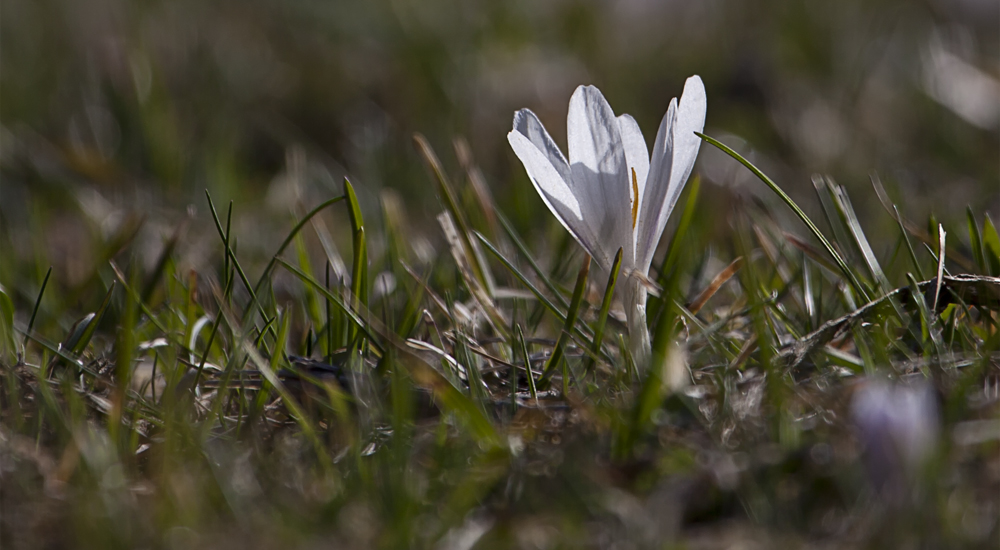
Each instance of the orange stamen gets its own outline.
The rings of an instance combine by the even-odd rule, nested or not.
[[[632,209],[633,227],[633,231],[635,230],[637,219],[639,202],[638,197],[638,191],[637,176],[634,168],[631,169],[632,175],[632,188],[633,192]]]

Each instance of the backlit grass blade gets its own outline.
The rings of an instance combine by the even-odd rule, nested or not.
[[[687,308],[693,314],[697,314],[713,296],[717,293],[720,288],[736,274],[743,265],[744,260],[742,256],[735,259],[725,268],[715,276],[708,286],[699,293]]]
[[[419,151],[427,163],[433,174],[438,189],[438,193],[455,222],[458,228],[460,238],[464,246],[466,256],[469,260],[474,276],[492,297],[493,289],[489,286],[489,282],[484,273],[485,267],[479,263],[470,238],[470,228],[463,211],[460,207],[457,198],[448,178],[436,154],[430,144],[422,134],[416,133],[413,138]]]
[[[362,305],[366,307],[368,303],[367,296],[367,245],[364,224],[358,201],[351,183],[345,177],[344,188],[348,204],[348,212],[352,229],[353,251],[351,291],[353,296]],[[348,328],[348,341],[353,346],[357,336],[357,328],[353,325]]]
[[[328,465],[330,461],[326,448],[319,436],[311,418],[285,386],[275,373],[284,349],[284,341],[287,337],[289,324],[289,317],[287,312],[280,316],[278,337],[271,362],[264,359],[257,350],[245,340],[243,344],[244,350],[248,355],[261,374],[279,395],[305,436],[312,444],[314,450],[318,455],[321,465]]]
[[[542,282],[564,309],[569,305],[566,299],[544,270],[539,265],[511,224],[501,213],[497,212],[497,218],[506,233],[508,237],[518,250],[521,256],[525,259]]]
[[[902,235],[904,239],[908,253],[918,277],[922,280],[925,278],[921,267],[909,237],[909,233],[906,228],[898,209],[893,205],[893,210]]]
[[[0,285],[0,358],[8,360],[12,359],[17,353],[14,332],[14,306],[9,296],[3,287]]]
[[[521,283],[531,291],[548,310],[560,320],[565,323],[568,316],[561,311],[534,285],[491,243],[482,235],[474,231],[475,236],[479,239],[489,252],[493,254],[502,264],[510,270]],[[578,326],[574,328],[580,336],[586,340],[590,340],[590,335],[583,331],[586,329]]]
[[[585,255],[583,263],[579,271],[572,298],[564,326],[550,357],[542,373],[542,380],[547,380],[551,375],[554,369],[558,367],[563,359],[564,351],[574,327],[583,299],[590,267],[591,259],[589,255]],[[565,385],[567,376],[564,368],[564,383]]]
[[[244,271],[238,261],[235,254],[230,236],[222,227],[221,223],[209,191],[206,189],[206,195],[209,205],[209,209],[212,215],[216,228],[225,247],[225,254],[228,259],[239,276],[245,288],[249,293],[251,297],[251,304],[248,305],[248,310],[256,306],[258,309],[262,318],[266,319],[267,315],[262,306],[257,299],[255,287],[251,285]]]
[[[982,273],[988,273],[989,271],[985,260],[982,233],[971,206],[966,208],[968,230],[970,238],[970,245],[972,249],[974,260]]]
[[[617,281],[620,271],[623,249],[619,248],[612,265],[611,271],[597,319],[594,330],[594,337],[591,349],[592,355],[599,355],[603,341],[603,334],[612,302]],[[588,370],[593,366],[593,360],[588,361]]]
[[[254,292],[251,293],[252,299],[260,290],[263,286],[264,281],[268,279],[280,256],[293,240],[299,232],[313,217],[326,208],[345,199],[345,196],[338,196],[323,202],[314,208],[301,218],[287,235],[285,239],[271,258],[254,287]],[[235,255],[233,259],[235,263]]]
[[[915,224],[904,218],[889,198],[877,174],[872,174],[871,181],[878,197],[883,207],[889,214],[894,216],[902,227],[910,234],[927,246],[937,246],[936,236],[930,234],[936,231],[937,223],[932,213],[928,221],[929,231],[925,231]],[[975,270],[974,262],[953,248],[946,251],[947,257],[964,270],[970,272]]]
[[[63,343],[63,347],[73,354],[78,355],[86,348],[97,328],[110,304],[116,283],[112,282],[111,286],[97,311],[89,314],[80,320],[74,327],[71,333]]]
[[[515,326],[518,343],[525,362],[525,373],[527,378],[530,395],[537,405],[538,401],[536,386],[533,369],[532,370],[530,356],[525,337],[519,324]]]
[[[322,295],[329,300],[344,312],[353,325],[360,329],[369,340],[376,348],[381,349],[381,347],[373,338],[374,335],[369,331],[366,323],[352,307],[348,306],[340,296],[326,288],[320,283],[294,266],[279,257],[277,262],[303,281],[311,285]]]
[[[41,285],[33,307],[32,311],[24,336],[22,347],[26,347],[28,342],[29,336],[32,331],[40,305],[43,296],[53,268],[50,266],[47,271]]]
[[[988,213],[985,216],[983,234],[983,243],[985,262],[989,268],[989,275],[994,276],[1000,276],[1000,236],[993,222]]]
[[[946,232],[943,226],[939,224],[938,229],[939,242],[938,251],[938,258],[936,279],[934,297],[932,302],[931,311],[936,314],[943,280],[945,260],[946,240]]]
[[[149,302],[158,284],[163,278],[166,267],[187,227],[189,218],[185,218],[176,228],[158,256],[155,266],[149,275],[146,283],[142,291],[140,300],[144,303]]]
[[[305,309],[307,317],[315,327],[323,326],[324,321],[318,297],[312,287],[305,289]],[[304,272],[314,276],[314,272],[302,234],[300,234],[294,239],[295,245],[295,254],[298,264]]]
[[[697,135],[712,145],[718,148],[742,164],[770,188],[800,219],[820,242],[833,259],[846,279],[861,296],[867,297],[865,290],[845,261],[821,232],[815,224],[795,202],[772,180],[754,165],[726,145],[711,137],[701,133],[696,132]]]
[[[845,189],[835,183],[829,178],[825,179],[831,191],[837,212],[840,216],[851,236],[854,244],[860,252],[869,270],[879,287],[880,294],[884,295],[892,290],[891,286],[866,237]]]
[[[833,242],[840,244],[842,246],[850,242],[848,235],[848,229],[844,220],[838,213],[835,194],[833,186],[827,179],[820,175],[814,174],[811,179],[812,183],[823,213],[832,234]],[[840,252],[849,253],[850,249],[845,250],[841,248]],[[849,257],[844,260],[853,259]]]

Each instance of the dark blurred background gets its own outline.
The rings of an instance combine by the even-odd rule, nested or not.
[[[746,154],[803,204],[815,203],[810,174],[827,173],[846,186],[870,234],[894,228],[873,194],[868,175],[876,171],[907,215],[918,220],[933,212],[942,220],[963,224],[967,204],[979,215],[1000,213],[998,154],[1000,147],[1000,2],[989,0],[697,1],[509,1],[464,0],[326,1],[234,1],[4,0],[0,5],[0,147],[3,276],[10,280],[25,262],[37,273],[53,262],[64,279],[85,278],[95,251],[82,244],[80,234],[112,239],[123,224],[141,225],[138,243],[150,242],[151,258],[193,204],[212,255],[220,248],[205,209],[205,188],[220,206],[235,200],[236,227],[249,253],[259,245],[268,255],[283,236],[296,204],[310,205],[338,193],[345,174],[355,182],[364,203],[376,216],[386,188],[402,201],[411,221],[434,235],[433,215],[440,209],[428,174],[412,143],[412,132],[424,132],[458,182],[461,172],[452,144],[456,135],[465,137],[500,207],[524,229],[550,221],[505,138],[514,110],[527,106],[537,112],[558,143],[565,147],[565,116],[569,97],[577,84],[597,84],[617,112],[635,116],[650,142],[671,97],[678,96],[688,75],[701,74],[710,98],[706,131]],[[697,170],[708,184],[702,201],[723,201],[734,195],[765,195],[764,188],[733,161],[704,145]],[[198,265],[197,242],[186,251]]]

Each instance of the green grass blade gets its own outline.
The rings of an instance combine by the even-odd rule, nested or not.
[[[860,252],[868,269],[879,288],[880,296],[893,290],[880,264],[877,259],[863,230],[845,189],[833,182],[829,177],[825,179],[831,191],[837,212],[849,232],[854,244]]]
[[[226,295],[227,303],[230,303],[232,289],[231,280],[236,276],[230,266],[230,256],[228,253],[224,255],[224,266],[223,275],[225,279],[226,289]],[[231,248],[231,227],[233,208],[233,202],[231,199],[227,211],[227,219],[223,242],[225,249],[228,250]]]
[[[984,222],[983,239],[985,262],[989,268],[989,275],[994,276],[1000,276],[1000,236],[989,214],[986,214]]]
[[[917,258],[915,251],[909,238],[909,233],[906,228],[899,212],[895,205],[893,205],[893,209],[896,215],[896,219],[905,242],[908,253],[917,275],[921,281],[925,279],[919,260]]]
[[[482,243],[487,249],[491,253],[526,287],[530,290],[549,311],[565,324],[567,317],[568,316],[561,311],[533,284],[491,243],[480,233],[474,231],[474,234]],[[583,339],[589,340],[591,336],[585,332],[583,328],[577,326],[573,328]]]
[[[40,305],[43,296],[53,268],[50,266],[47,271],[42,283],[34,304],[24,336],[22,347],[27,347],[28,339],[32,331]]]
[[[612,265],[611,271],[595,326],[593,344],[591,348],[592,355],[599,355],[603,341],[603,334],[612,302],[617,281],[620,271],[623,249],[619,248]],[[592,360],[588,362],[588,371],[594,365]]]
[[[323,202],[314,208],[301,218],[288,234],[285,239],[274,254],[258,280],[251,295],[252,301],[254,295],[262,288],[264,281],[268,279],[280,256],[293,240],[299,232],[310,220],[324,209],[345,199],[345,196],[339,196]],[[235,255],[233,259],[235,262]]]
[[[231,261],[244,286],[251,296],[251,309],[255,303],[260,311],[262,318],[266,318],[267,316],[256,297],[255,287],[251,285],[244,271],[236,258],[232,243],[227,232],[223,228],[209,191],[206,189],[205,193],[209,204],[209,208],[213,218],[217,230],[224,244],[226,258]]]
[[[528,383],[530,395],[537,405],[538,403],[538,399],[534,373],[531,366],[530,355],[525,337],[519,324],[515,326],[518,343],[525,362],[525,371]]]
[[[140,301],[144,303],[149,302],[158,284],[163,278],[167,265],[187,227],[188,218],[185,218],[174,231],[159,255],[152,271],[149,276],[140,296]]]
[[[982,273],[988,273],[989,271],[985,258],[984,251],[983,238],[982,233],[971,206],[967,206],[966,212],[968,229],[970,238],[970,245],[973,252],[974,260]]]
[[[316,289],[322,295],[329,300],[344,312],[350,321],[362,331],[371,344],[380,349],[382,349],[369,330],[366,323],[356,311],[346,304],[341,297],[327,289],[312,277],[306,274],[299,269],[280,258],[276,261],[293,274]]]
[[[479,442],[488,444],[492,446],[499,446],[501,441],[500,434],[472,399],[465,395],[460,389],[455,386],[442,374],[425,361],[410,352],[400,354],[399,361],[407,367],[417,384],[431,391],[439,405],[453,414],[466,425]]]
[[[69,336],[63,343],[63,347],[69,350],[71,354],[78,355],[84,350],[89,343],[111,302],[111,298],[117,283],[113,281],[105,297],[97,311],[86,316],[77,323]]]
[[[846,279],[860,295],[868,299],[868,294],[846,262],[821,232],[815,224],[795,202],[772,180],[754,165],[726,145],[711,137],[701,133],[696,132],[697,135],[712,145],[718,148],[742,164],[770,188],[786,205],[790,207],[797,216],[809,229],[820,242],[833,259]]]
[[[583,263],[579,271],[566,321],[551,355],[542,372],[542,381],[548,380],[555,368],[559,366],[563,358],[565,348],[575,325],[587,283],[591,260],[590,255],[585,255]],[[564,385],[566,382],[566,377],[564,373]]]
[[[197,388],[202,376],[207,359],[215,339],[223,314],[221,304],[220,309],[215,318],[212,327],[205,349],[200,359],[196,372],[192,388]],[[194,350],[194,345],[190,345],[191,349]]]
[[[357,198],[351,183],[345,177],[344,188],[348,204],[348,212],[352,229],[353,251],[351,292],[360,305],[367,307],[368,303],[367,296],[367,245],[363,218]],[[349,327],[348,340],[353,346],[357,336],[357,329],[353,325]]]
[[[473,271],[473,275],[492,297],[493,291],[485,274],[485,266],[480,264],[470,238],[470,228],[453,189],[435,152],[424,136],[418,133],[413,137],[419,151],[427,163],[434,176],[439,195],[444,202],[447,210],[451,215],[457,225],[466,255]]]
[[[289,326],[289,316],[286,311],[285,315],[280,315],[278,337],[275,348],[270,361],[265,360],[256,349],[245,340],[243,344],[245,351],[265,379],[277,392],[307,439],[312,443],[313,447],[319,458],[321,465],[329,465],[330,461],[326,448],[311,420],[311,418],[288,390],[275,373],[279,362],[283,356],[285,342],[287,338]]]
[[[0,285],[0,358],[9,359],[16,355],[16,343],[14,333],[14,307],[12,301],[4,288]]]
[[[315,291],[310,287],[305,289],[305,309],[307,317],[315,327],[322,327],[324,321],[319,298]],[[313,276],[314,271],[309,256],[302,234],[295,237],[295,254],[298,264],[304,272]]]
[[[511,224],[501,213],[497,212],[497,217],[508,237],[518,250],[521,255],[528,263],[537,276],[560,304],[564,308],[568,307],[569,303],[544,270],[539,265]]]
[[[848,236],[848,229],[843,218],[838,212],[838,208],[836,204],[836,195],[834,187],[827,179],[817,174],[812,176],[811,181],[820,204],[821,209],[833,236],[834,242],[841,244],[845,244],[851,241]],[[850,249],[842,246],[841,252],[848,253]]]

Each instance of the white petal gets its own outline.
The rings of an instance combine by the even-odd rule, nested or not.
[[[536,190],[546,205],[559,221],[581,244],[590,253],[597,248],[597,240],[593,232],[584,221],[584,216],[579,202],[561,172],[569,173],[569,166],[564,159],[561,165],[552,163],[552,156],[544,153],[526,136],[518,131],[516,128],[508,134],[508,140],[513,150],[523,164]]]
[[[690,174],[697,156],[702,140],[694,132],[703,132],[707,106],[707,101],[704,86],[700,78],[696,75],[687,79],[680,104],[673,100],[661,124],[653,150],[649,177],[640,215],[637,248],[637,266],[647,273],[657,245],[670,215]]]
[[[637,266],[644,274],[648,273],[649,265],[668,216],[663,214],[667,203],[667,193],[673,161],[673,128],[676,122],[677,108],[677,99],[673,98],[660,124],[652,151],[650,169],[641,202],[636,239]],[[662,226],[660,222],[661,214],[663,218]]]
[[[632,183],[632,171],[635,171],[635,181],[637,189],[630,189],[632,202],[630,206],[638,212],[641,205],[650,165],[649,154],[644,138],[636,121],[629,114],[623,114],[617,118],[628,169],[627,175],[629,183]],[[635,236],[639,234],[633,230],[633,243],[635,243]]]
[[[580,202],[584,220],[598,240],[599,248],[591,254],[604,270],[610,269],[610,264],[619,247],[623,248],[623,265],[631,267],[634,263],[634,247],[630,199],[631,181],[618,122],[612,110],[598,89],[592,86],[580,86],[571,97],[568,116],[568,139],[573,191]]]
[[[515,113],[512,130],[525,136],[538,150],[544,154],[566,182],[570,182],[570,169],[569,164],[565,157],[537,117],[530,109],[521,109]]]

